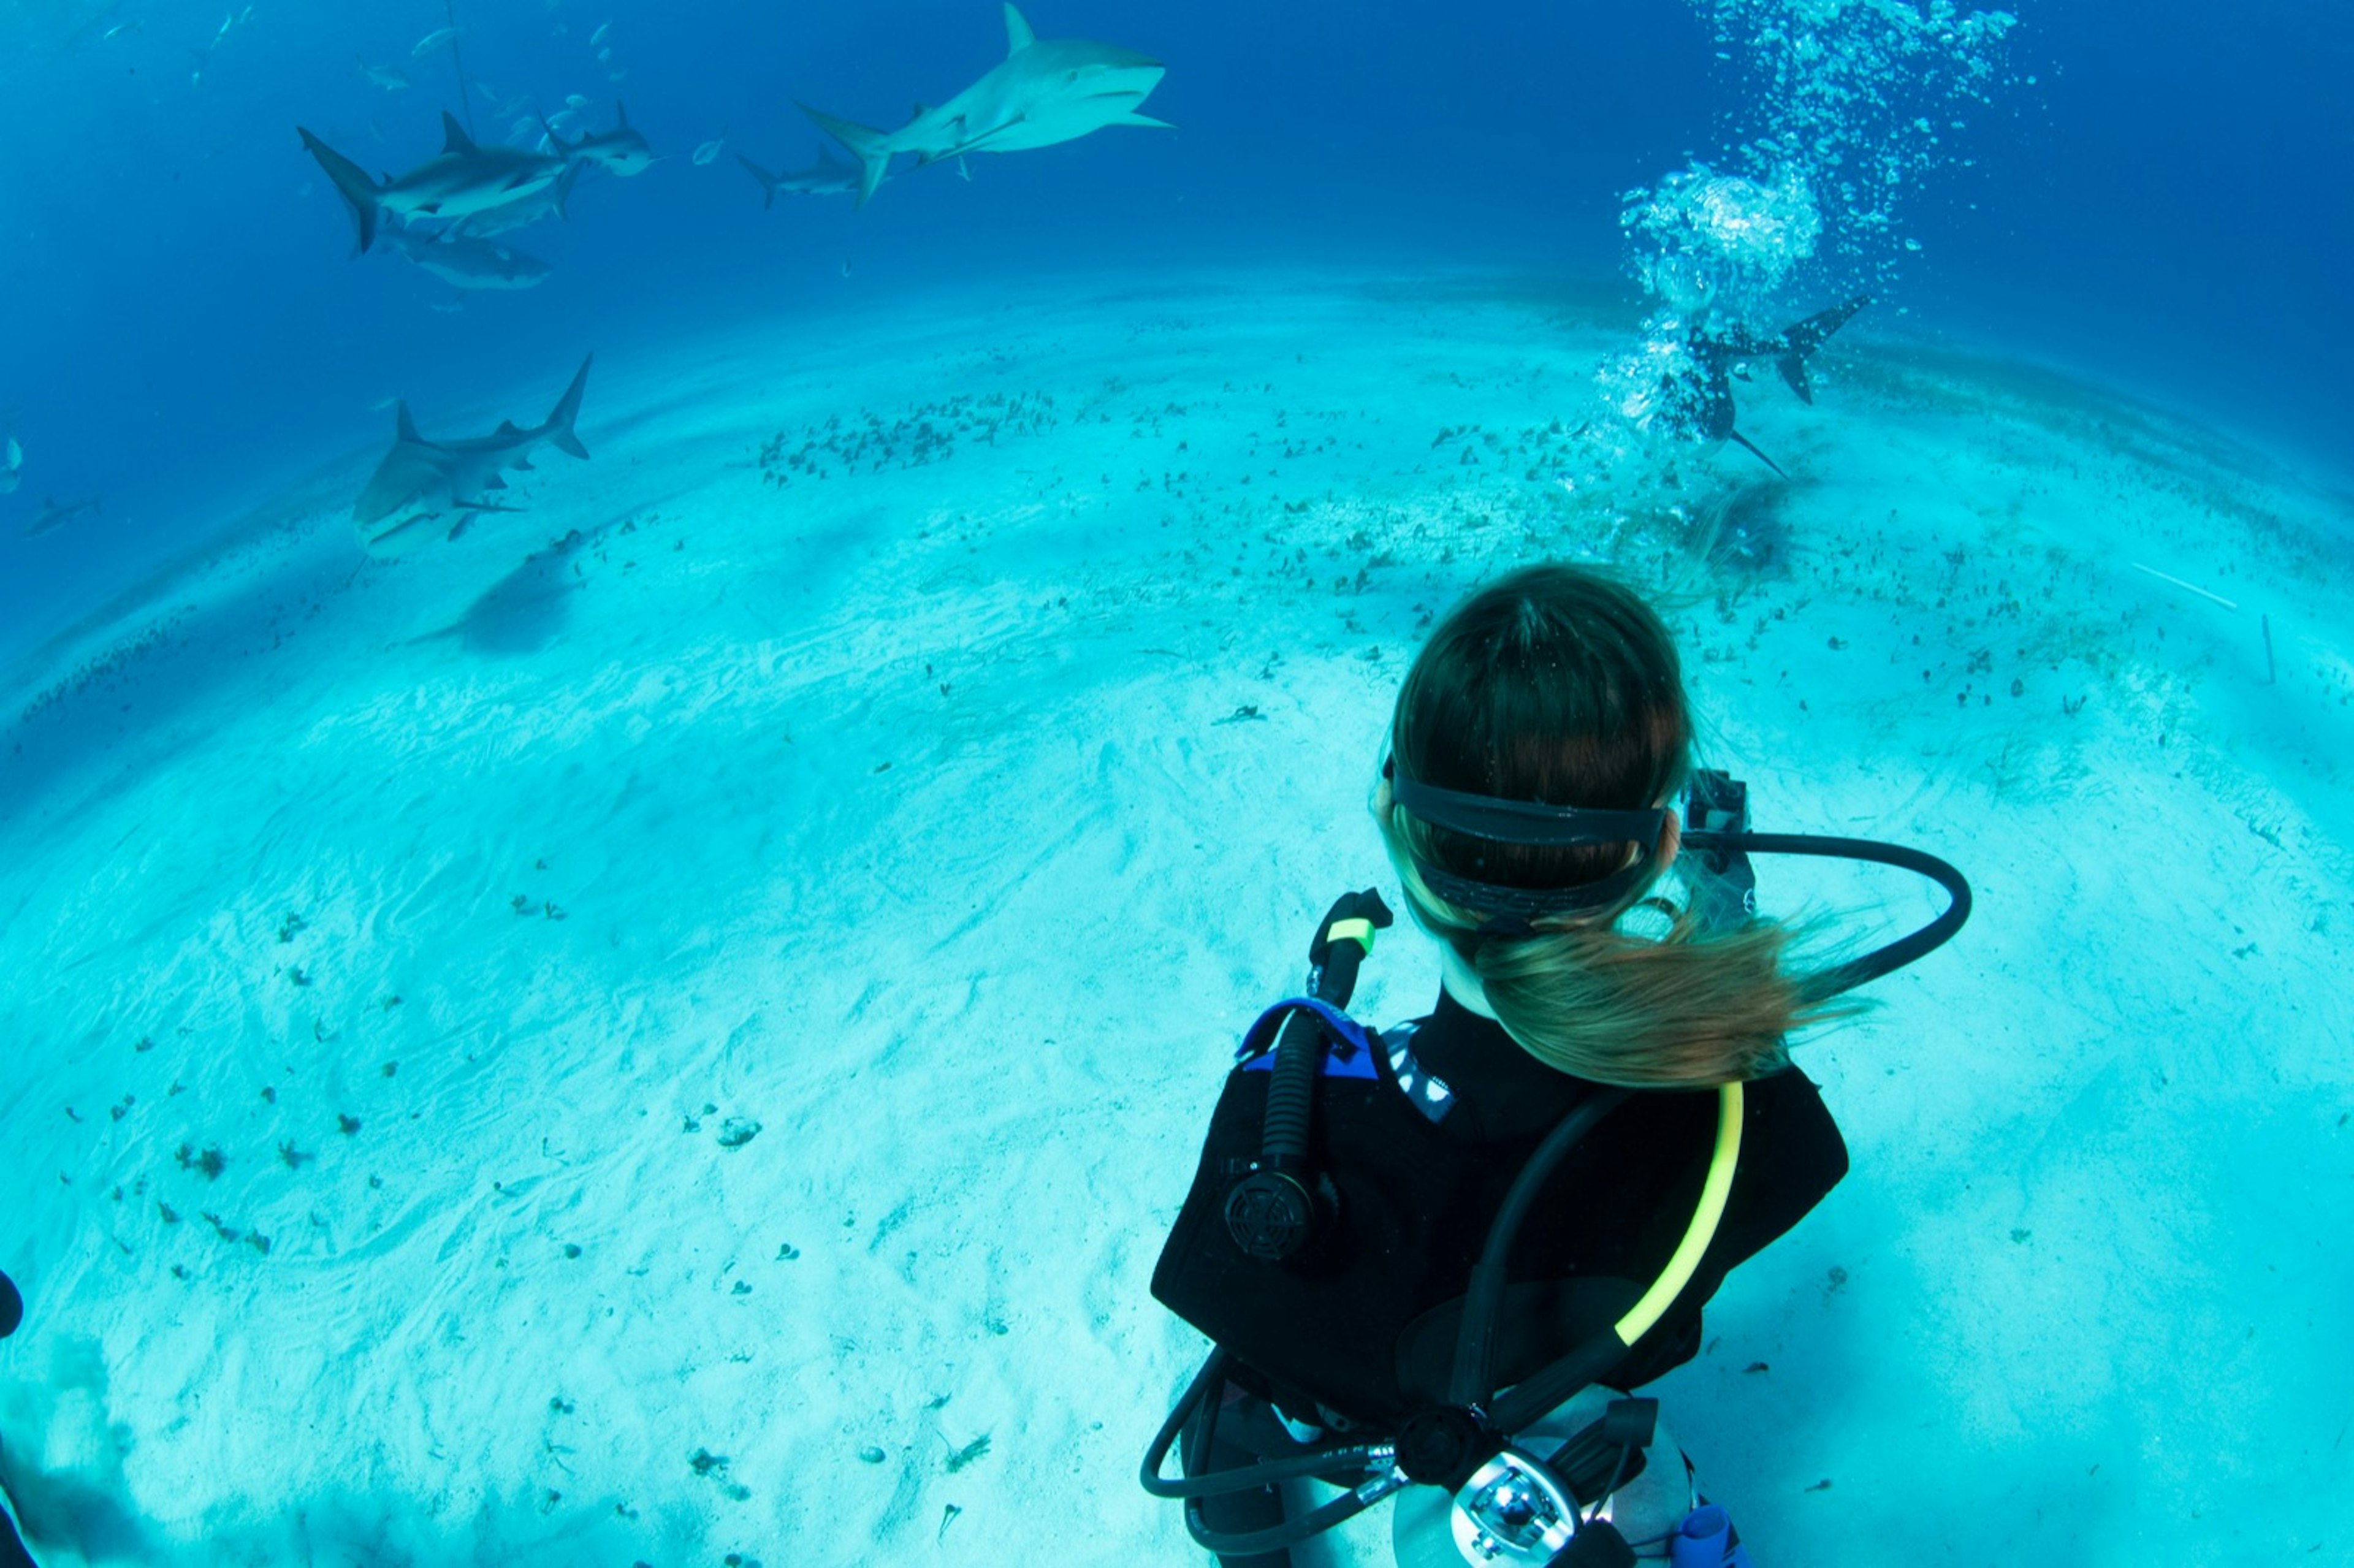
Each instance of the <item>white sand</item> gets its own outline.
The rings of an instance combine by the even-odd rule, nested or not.
[[[1591,414],[1591,365],[1623,332],[1583,300],[1450,279],[1218,278],[1149,293],[1081,279],[985,307],[933,299],[650,357],[599,358],[579,428],[593,461],[545,453],[504,514],[403,562],[366,562],[344,519],[373,450],[16,676],[0,752],[0,1027],[12,1068],[0,1151],[25,1197],[0,1241],[34,1314],[0,1353],[0,1435],[12,1487],[101,1558],[181,1563],[1194,1562],[1174,1510],[1136,1489],[1137,1457],[1201,1346],[1145,1293],[1236,1030],[1297,979],[1310,920],[1344,886],[1390,883],[1363,806],[1379,730],[1424,619],[1498,567],[1550,554],[1690,564],[1630,461],[1607,481],[1549,422]],[[2071,1564],[2346,1560],[2350,1298],[2348,775],[2354,726],[2348,496],[2164,413],[2036,371],[1865,345],[1829,350],[1811,411],[1767,382],[1744,391],[1744,429],[1801,480],[1779,503],[1784,567],[1676,616],[1717,759],[1752,779],[1759,827],[1893,837],[1957,861],[1981,900],[1962,939],[1879,990],[1874,1018],[1802,1050],[1853,1148],[1850,1180],[1719,1297],[1707,1355],[1661,1385],[1676,1428],[1766,1567],[1902,1560]],[[1935,906],[1901,876],[1761,865],[1766,895],[1906,920]],[[924,466],[782,462],[834,418],[841,436],[926,417],[955,444]],[[1369,964],[1359,1010],[1385,1021],[1428,1006],[1433,956],[1400,933]],[[570,364],[471,411],[419,409],[429,435],[541,415]],[[1732,450],[1681,468],[1687,503],[1765,475]],[[1320,1560],[1385,1562],[1385,1517]]]

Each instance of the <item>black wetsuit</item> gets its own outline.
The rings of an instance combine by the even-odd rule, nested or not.
[[[1647,1286],[1657,1277],[1692,1218],[1713,1145],[1719,1097],[1708,1089],[1640,1091],[1603,1119],[1557,1171],[1514,1248],[1511,1276],[1514,1282],[1612,1278]],[[1732,1268],[1793,1227],[1847,1171],[1846,1148],[1814,1085],[1794,1067],[1746,1084],[1741,1156],[1722,1222],[1691,1284],[1669,1314],[1634,1346],[1608,1382],[1632,1389],[1693,1358],[1701,1346],[1701,1308]],[[1436,1010],[1400,1042],[1400,1029],[1383,1032],[1393,1055],[1443,1084],[1448,1102],[1436,1127],[1448,1137],[1492,1152],[1506,1181],[1546,1132],[1597,1086],[1545,1066],[1520,1048],[1500,1027],[1442,993]],[[1292,1446],[1267,1401],[1303,1423],[1329,1425],[1330,1413],[1286,1384],[1278,1368],[1237,1366],[1212,1451],[1193,1453],[1189,1468],[1225,1469]],[[1266,1528],[1282,1520],[1280,1501],[1270,1491],[1211,1500],[1204,1516],[1211,1527],[1235,1532]],[[1479,1240],[1493,1212],[1449,1217]],[[1516,1376],[1574,1348],[1562,1342],[1547,1349]],[[1285,1554],[1228,1561],[1274,1568]]]

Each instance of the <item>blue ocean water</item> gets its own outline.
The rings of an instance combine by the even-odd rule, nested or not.
[[[1677,583],[1675,623],[1709,726],[1781,826],[1906,838],[1964,863],[1983,899],[1969,942],[1889,984],[1889,1018],[1805,1054],[1859,1157],[1837,1199],[1728,1286],[1708,1356],[1669,1383],[1676,1426],[1770,1567],[1895,1552],[2035,1563],[2349,1561],[2345,1192],[2348,650],[2354,10],[2311,2],[1654,0],[1610,5],[1035,2],[1037,36],[1106,40],[1163,63],[1142,126],[892,172],[875,196],[763,194],[747,172],[845,156],[800,105],[888,129],[1005,57],[996,0],[844,5],[467,0],[311,8],[109,1],[0,8],[0,1251],[36,1311],[0,1364],[0,1471],[51,1562],[1029,1562],[1041,1510],[1068,1562],[1198,1561],[1133,1461],[1198,1348],[1143,1293],[1235,1031],[1284,985],[1329,891],[1386,873],[1361,810],[1380,718],[1431,615],[1496,568],[1552,553]],[[499,237],[549,267],[530,288],[462,291],[372,249],[297,126],[379,176],[423,164],[451,111],[485,147],[611,130],[620,104],[660,162],[578,177],[565,215]],[[590,353],[578,458],[543,448],[512,490],[453,494],[397,557],[351,535],[401,402],[433,438],[538,421]],[[1811,408],[1762,367],[1734,393],[1755,458],[1665,396],[1701,319],[1762,331],[1870,295],[1818,360]],[[1369,1011],[1426,1008],[1437,960],[1399,934],[1367,983]],[[1386,1561],[1379,1531],[1301,1562]],[[1777,870],[1776,902],[1855,890]]]
[[[583,344],[655,341],[757,313],[854,312],[912,288],[970,290],[1077,269],[1133,272],[1276,260],[1490,265],[1585,279],[1624,275],[1618,198],[1745,129],[1743,62],[1720,59],[1708,16],[1671,0],[1607,8],[1489,5],[1449,14],[1384,1],[1342,9],[1124,4],[1091,26],[1172,63],[1153,106],[1181,130],[989,161],[971,190],[936,179],[855,217],[831,200],[763,213],[735,154],[799,164],[822,143],[794,100],[891,124],[912,96],[943,94],[1002,48],[988,5],[490,7],[459,20],[474,94],[461,101],[450,50],[411,51],[446,19],[430,2],[408,8],[239,10],[128,4],[11,6],[0,63],[13,145],[0,178],[10,236],[0,281],[14,304],[1,408],[32,457],[21,495],[103,496],[116,538],[159,542],[268,474],[377,437],[387,394],[426,403],[569,359]],[[2028,9],[1999,56],[2002,82],[1945,153],[1949,164],[1903,195],[1898,223],[1923,249],[1894,273],[1894,289],[1926,330],[2045,355],[2170,397],[2327,459],[2338,449],[2354,316],[2339,271],[2354,227],[2343,167],[2354,137],[2341,102],[2354,37],[2342,8],[2284,0],[2232,7],[2055,0]],[[504,136],[488,90],[545,109],[581,93],[602,125],[620,98],[657,149],[676,157],[725,137],[716,160],[583,193],[575,219],[531,235],[557,270],[546,287],[438,315],[431,281],[375,258],[347,266],[348,225],[292,132],[306,123],[374,168],[408,166],[439,147],[438,111],[464,102],[478,128]],[[20,632],[103,580],[102,570],[62,546],[12,554],[0,599]],[[387,92],[360,74],[359,62],[398,67],[412,85]]]

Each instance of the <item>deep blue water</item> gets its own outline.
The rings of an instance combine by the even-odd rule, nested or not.
[[[445,18],[440,3],[323,7],[260,5],[213,48],[217,4],[122,2],[0,10],[0,421],[27,450],[23,490],[0,504],[0,655],[118,580],[123,556],[217,524],[223,507],[385,434],[387,397],[440,408],[556,378],[585,348],[643,344],[762,314],[881,309],[910,289],[968,291],[1059,269],[1163,274],[1262,262],[1511,267],[1539,275],[1623,277],[1620,196],[1694,157],[1716,161],[1752,108],[1702,16],[1688,3],[1235,5],[1227,0],[1038,0],[1028,10],[1041,35],[1102,37],[1161,58],[1170,74],[1148,106],[1178,132],[1114,131],[1041,152],[906,174],[858,215],[843,198],[787,198],[767,213],[733,155],[800,165],[821,142],[793,100],[885,126],[970,80],[1002,53],[1002,23],[989,0],[877,0],[861,5],[461,3],[468,75],[545,108],[581,92],[603,125],[616,93],[668,161],[636,180],[584,183],[569,221],[516,238],[557,269],[544,287],[433,311],[451,292],[393,257],[349,258],[350,224],[293,132],[302,122],[374,167],[404,168],[436,149],[438,111],[461,101],[447,50],[409,54]],[[1998,86],[1905,198],[1893,295],[1913,331],[2000,344],[2141,387],[2327,461],[2340,450],[2354,324],[2344,273],[2353,238],[2353,9],[2324,0],[2254,0],[2226,9],[2175,1],[2022,0]],[[105,498],[104,526],[16,542],[42,496]],[[387,93],[359,74],[356,58],[408,69],[414,86]],[[502,132],[480,90],[471,105],[485,139]],[[683,155],[721,135],[726,148],[701,168]],[[610,61],[595,61],[588,35],[609,21]]]

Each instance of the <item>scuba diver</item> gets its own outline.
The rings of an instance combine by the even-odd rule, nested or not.
[[[13,1500],[0,1489],[0,1568],[36,1568],[22,1541]],[[5,1273],[0,1273],[0,1340],[12,1336],[22,1322],[25,1308],[19,1290]]]
[[[1625,1396],[1699,1352],[1702,1308],[1732,1269],[1796,1225],[1847,1172],[1847,1150],[1814,1085],[1789,1062],[1788,1034],[1860,1011],[1843,993],[1935,948],[1967,918],[1967,884],[1934,856],[1866,841],[1747,833],[1744,786],[1692,766],[1692,719],[1668,628],[1636,593],[1585,568],[1552,563],[1509,573],[1453,609],[1417,656],[1398,695],[1371,803],[1411,916],[1439,946],[1443,985],[1429,1016],[1370,1031],[1341,1011],[1388,910],[1372,890],[1339,899],[1311,941],[1309,994],[1277,1003],[1248,1030],[1214,1114],[1194,1181],[1153,1274],[1153,1295],[1214,1341],[1209,1357],[1145,1457],[1145,1488],[1184,1501],[1189,1531],[1228,1568],[1286,1568],[1289,1547],[1391,1495],[1400,1563],[1632,1563],[1634,1545],[1684,1568],[1748,1562],[1723,1510],[1705,1505],[1653,1402]],[[1878,860],[1936,878],[1952,896],[1944,916],[1876,952],[1820,970],[1793,961],[1794,928],[1756,914],[1751,852]],[[1345,1489],[1302,1518],[1288,1519],[1281,1487],[1313,1478]],[[1160,1473],[1179,1441],[1182,1478]]]
[[[1732,383],[1735,377],[1746,382],[1748,363],[1770,358],[1793,393],[1809,406],[1814,399],[1806,363],[1831,334],[1872,300],[1861,294],[1775,333],[1760,335],[1737,325],[1722,331],[1710,329],[1704,306],[1689,329],[1683,345],[1691,365],[1660,378],[1659,403],[1675,431],[1695,440],[1733,440],[1783,478],[1787,474],[1737,429]]]

